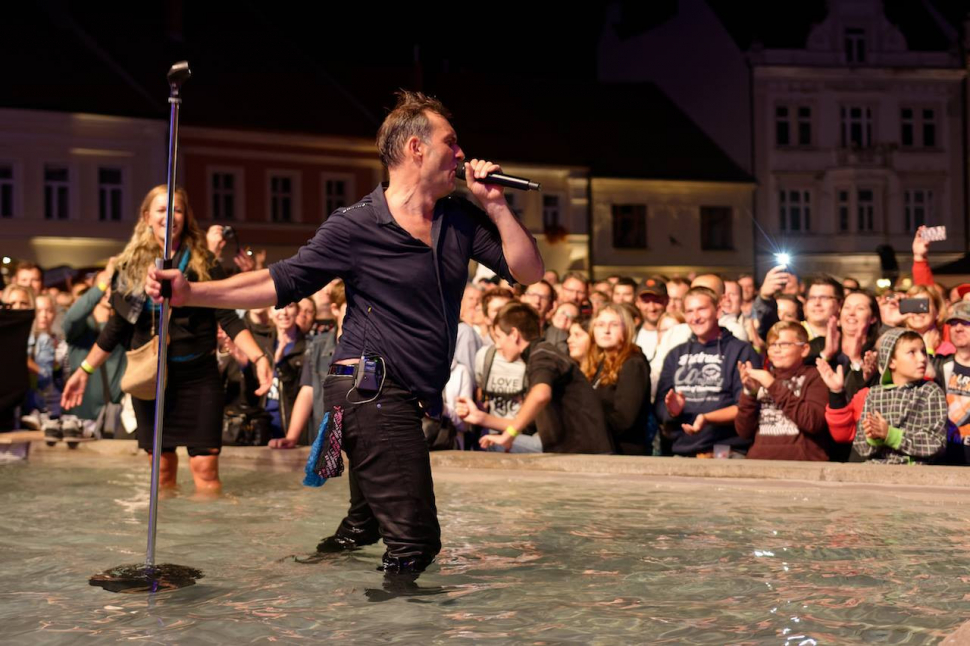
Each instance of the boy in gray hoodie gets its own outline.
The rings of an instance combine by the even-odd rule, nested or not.
[[[929,460],[944,450],[946,442],[947,404],[944,392],[934,381],[925,381],[925,375],[928,362],[924,341],[918,333],[900,328],[893,328],[884,334],[880,344],[878,365],[881,376],[880,385],[870,388],[857,427],[854,445],[856,452],[869,461],[893,464],[923,463]]]

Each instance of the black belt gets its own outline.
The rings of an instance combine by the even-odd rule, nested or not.
[[[354,365],[331,364],[328,371],[328,375],[347,376],[353,376],[356,366]]]

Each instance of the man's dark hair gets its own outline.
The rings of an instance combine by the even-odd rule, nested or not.
[[[806,295],[811,287],[815,285],[831,286],[834,290],[834,295],[840,303],[844,300],[844,289],[841,283],[829,275],[822,274],[818,274],[809,277],[806,287]]]
[[[482,296],[481,303],[482,312],[487,316],[489,302],[496,298],[506,298],[512,300],[516,299],[515,295],[511,290],[504,288],[497,288],[486,293]]]
[[[448,120],[451,116],[449,112],[439,100],[421,93],[401,89],[397,94],[398,99],[396,106],[386,117],[377,134],[377,146],[381,162],[388,168],[395,167],[403,161],[403,146],[414,135],[426,143],[430,139],[432,127],[425,111],[435,112]]]
[[[638,286],[637,281],[632,278],[627,276],[623,276],[618,279],[614,286],[614,287],[622,285],[625,286],[629,286],[633,288],[635,293]]]
[[[525,341],[532,341],[540,336],[540,325],[539,316],[535,309],[525,303],[511,302],[504,306],[497,315],[495,323],[505,334],[511,333],[512,328],[518,329],[520,334]]]
[[[550,298],[550,302],[556,302],[556,292],[553,286],[549,282],[544,279],[541,279],[534,284],[543,286],[547,289]]]
[[[781,300],[785,300],[793,302],[796,306],[797,315],[797,319],[800,321],[804,320],[804,316],[803,307],[801,302],[795,295],[789,294],[778,294],[774,297],[776,301]]]

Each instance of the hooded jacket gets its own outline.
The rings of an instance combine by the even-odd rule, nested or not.
[[[682,430],[681,423],[692,423],[698,414],[707,413],[737,404],[743,388],[737,366],[738,361],[750,361],[757,369],[762,366],[761,358],[748,343],[739,340],[722,327],[718,338],[702,344],[693,334],[687,342],[675,347],[667,354],[659,379],[656,400],[657,418],[665,425],[667,434],[673,441],[673,453],[683,455],[693,455],[697,453],[711,451],[715,444],[726,444],[743,451],[750,442],[736,435],[733,423],[723,424],[706,424],[699,433],[688,434]],[[685,396],[684,411],[676,419],[669,414],[664,399],[671,388]]]
[[[853,445],[857,453],[870,461],[894,464],[925,462],[944,450],[946,442],[947,408],[945,393],[935,382],[922,380],[911,382],[901,385],[894,385],[889,365],[901,336],[907,330],[899,328],[893,328],[885,334],[880,346],[878,365],[881,380],[879,386],[870,387],[861,416],[856,426],[856,433]],[[869,413],[879,412],[890,425],[886,439],[868,439],[863,428],[863,422]]]

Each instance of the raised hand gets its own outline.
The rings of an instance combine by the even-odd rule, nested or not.
[[[664,401],[669,414],[673,417],[679,416],[683,411],[685,404],[685,399],[684,395],[672,389],[666,394]]]
[[[476,181],[484,178],[491,172],[501,172],[501,167],[489,161],[474,159],[469,162],[465,162],[466,183],[469,190],[481,204],[484,208],[487,203],[499,200],[504,200],[504,189],[500,186]]]
[[[844,377],[843,370],[841,365],[837,366],[835,372],[831,367],[822,357],[816,358],[816,366],[821,378],[829,390],[834,393],[841,393],[844,389]]]
[[[775,294],[783,289],[788,281],[789,275],[785,266],[779,265],[770,269],[767,273],[760,289],[760,295],[765,300],[773,298]]]
[[[820,357],[830,360],[838,354],[841,346],[841,333],[839,329],[837,316],[833,315],[828,320],[826,328],[825,344]]]
[[[923,232],[926,227],[921,225],[917,230],[912,243],[913,258],[914,262],[919,261],[924,261],[927,259],[929,248],[929,242],[923,238]]]

